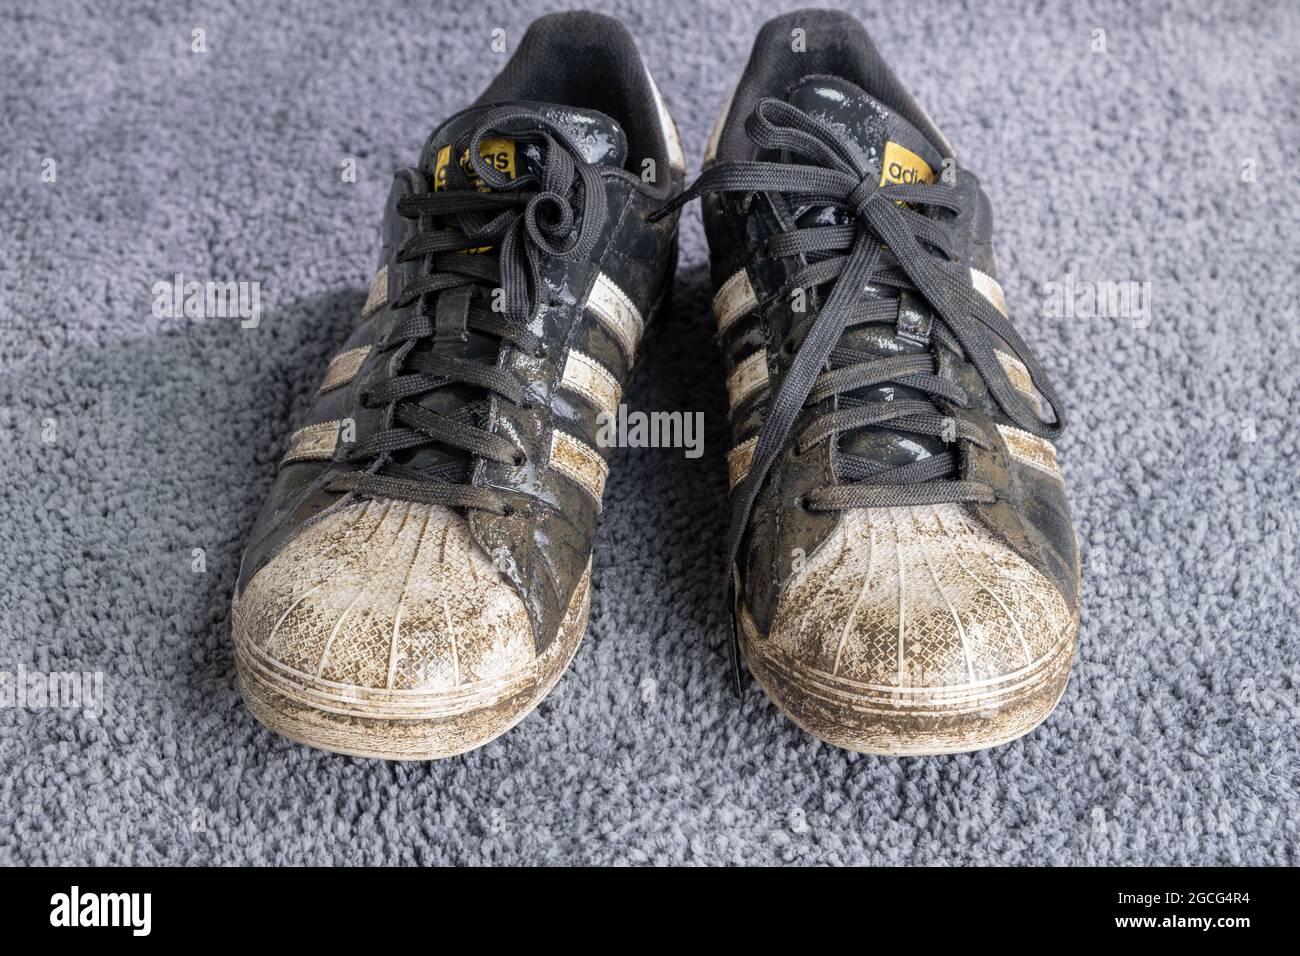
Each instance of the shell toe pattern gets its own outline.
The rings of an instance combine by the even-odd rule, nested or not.
[[[531,711],[560,676],[580,641],[589,607],[589,569],[580,582],[559,634],[539,653],[525,605],[473,539],[465,519],[449,508],[428,504],[380,500],[354,502],[309,525],[258,571],[235,601],[232,617],[240,689],[251,711],[267,728],[299,742],[336,752],[393,759],[427,759],[453,755],[478,747],[509,729]]]
[[[751,672],[780,708],[804,729],[835,745],[862,752],[901,755],[963,752],[1005,743],[1033,729],[1052,711],[1065,688],[1075,652],[1077,621],[1056,586],[976,521],[961,505],[846,510],[837,529],[783,587],[768,635],[761,634],[742,605],[739,609],[742,647]]]

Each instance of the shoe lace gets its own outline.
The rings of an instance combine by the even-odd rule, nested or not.
[[[515,375],[498,364],[501,347],[512,346],[539,359],[546,355],[546,343],[527,326],[543,292],[542,265],[547,258],[574,262],[590,255],[606,216],[605,195],[597,167],[586,162],[577,144],[554,122],[528,108],[507,106],[491,109],[452,146],[452,157],[467,156],[480,190],[460,162],[447,163],[445,184],[437,191],[405,195],[397,204],[396,213],[418,225],[396,254],[397,263],[422,261],[422,267],[409,277],[392,304],[398,309],[418,304],[391,329],[377,347],[395,352],[382,378],[370,384],[359,398],[364,408],[385,408],[384,425],[349,449],[343,461],[361,467],[336,475],[326,486],[329,490],[505,513],[513,507],[498,490],[471,484],[472,458],[519,467],[526,463],[526,451],[487,428],[492,395],[527,409],[527,390]],[[513,137],[522,157],[524,143],[537,145],[541,169],[511,179],[480,156],[480,143],[489,136]],[[396,457],[427,445],[451,451],[444,461],[418,470]],[[464,355],[471,331],[501,342],[488,361]],[[442,389],[456,390],[450,411],[434,411],[420,400]]]
[[[934,312],[933,338],[968,359],[1003,412],[1020,428],[1045,438],[1057,434],[1065,424],[1061,405],[1049,380],[1012,324],[974,287],[956,255],[957,238],[934,210],[961,211],[957,188],[943,183],[882,184],[830,126],[782,100],[763,98],[745,124],[748,135],[760,148],[787,151],[809,161],[797,164],[762,161],[725,161],[703,172],[685,192],[655,214],[664,215],[703,194],[772,192],[836,208],[843,223],[792,228],[769,239],[766,252],[775,257],[804,256],[805,265],[793,276],[787,290],[831,287],[819,311],[792,329],[782,352],[791,356],[758,435],[748,475],[733,492],[728,538],[727,582],[729,607],[734,607],[731,574],[757,495],[770,469],[793,435],[798,454],[850,432],[878,427],[987,445],[983,431],[966,419],[943,414],[935,401],[857,399],[845,393],[889,383],[917,390],[957,408],[969,408],[969,397],[953,380],[940,376],[937,352],[878,357],[840,344],[845,331],[858,325],[896,322],[901,300],[880,295],[887,288],[919,294]],[[955,477],[958,459],[948,451],[892,468],[852,454],[834,454],[836,481],[806,496],[805,507],[818,510],[995,500],[988,484]],[[1030,373],[1031,379],[1054,413],[1054,422],[1046,423],[1017,390],[997,358],[990,332],[1005,342]],[[739,687],[738,657],[732,640],[732,669]]]

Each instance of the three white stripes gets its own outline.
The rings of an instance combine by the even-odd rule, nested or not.
[[[593,315],[619,344],[629,366],[633,364],[644,327],[644,320],[634,303],[616,283],[603,273],[598,273],[586,305]],[[572,348],[566,358],[559,385],[581,396],[600,412],[611,416],[616,414],[621,395],[621,387],[613,374],[594,358]],[[579,439],[559,429],[553,429],[549,461],[555,469],[584,488],[600,504],[609,468],[600,453]]]
[[[634,303],[607,275],[598,273],[586,306],[619,344],[629,364],[633,363],[645,323]],[[568,353],[559,385],[578,394],[600,411],[615,415],[622,391],[616,377],[595,359],[575,350]],[[557,431],[552,436],[551,459],[556,468],[582,486],[599,502],[609,470],[599,453],[571,435]],[[757,306],[757,298],[746,270],[741,269],[724,282],[713,300],[713,308],[720,334]],[[295,432],[281,464],[310,460],[327,460],[334,455],[339,424],[338,420],[308,426]],[[1060,480],[1054,445],[1019,429],[998,426],[1012,457]],[[769,375],[765,351],[760,350],[741,360],[726,382],[732,412],[751,396],[768,385]],[[324,393],[352,382],[370,350],[364,346],[333,357],[317,392]],[[1041,399],[1025,366],[1012,356],[998,350],[997,357],[1013,384],[1039,407]],[[750,438],[727,454],[732,488],[748,473],[756,438]],[[971,284],[1003,314],[1007,314],[1003,290],[994,278],[972,267]],[[373,279],[362,314],[363,320],[387,303],[387,269],[381,269]]]
[[[726,280],[715,295],[713,307],[719,334],[725,333],[734,323],[757,307],[757,297],[746,270],[742,268]],[[998,425],[1012,457],[1059,480],[1061,476],[1052,443],[1022,430]],[[741,360],[728,378],[727,385],[730,406],[732,413],[748,398],[768,384],[769,376],[765,351],[760,350]],[[1035,408],[1041,411],[1042,400],[1026,367],[1015,357],[999,350],[995,354],[1014,386],[1031,400]],[[756,437],[751,437],[728,452],[730,486],[734,489],[747,475],[751,463]],[[971,286],[987,299],[1004,317],[1008,314],[1003,290],[997,280],[980,270],[970,268]]]

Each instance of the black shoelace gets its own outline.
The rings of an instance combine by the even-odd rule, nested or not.
[[[423,269],[401,289],[393,308],[420,305],[400,321],[377,347],[396,351],[391,374],[361,394],[363,407],[387,408],[386,425],[348,450],[346,461],[366,464],[363,469],[338,475],[327,484],[328,490],[508,513],[513,507],[500,492],[470,484],[465,455],[518,467],[526,463],[525,451],[487,429],[488,400],[493,395],[521,407],[529,407],[525,388],[514,375],[496,363],[496,354],[478,357],[451,354],[439,344],[468,342],[472,332],[541,358],[546,344],[527,327],[544,287],[540,274],[543,256],[572,262],[590,255],[606,216],[605,193],[596,167],[585,162],[579,148],[559,126],[530,109],[506,106],[491,110],[453,145],[443,189],[401,198],[396,212],[420,226],[397,253],[397,262],[423,261]],[[479,153],[480,142],[491,135],[512,138],[522,164],[525,142],[539,145],[541,171],[511,177],[491,166]],[[419,470],[394,459],[396,454],[431,445],[454,451],[446,462]],[[485,399],[453,403],[454,411],[437,413],[419,401],[439,389],[466,388]],[[468,154],[473,173],[488,191],[480,191],[457,159]]]
[[[945,222],[919,210],[961,212],[956,188],[945,184],[879,184],[879,174],[863,166],[831,127],[784,101],[765,97],[746,121],[746,132],[759,148],[787,151],[809,161],[805,165],[750,160],[721,163],[703,172],[688,190],[655,215],[664,215],[703,194],[772,192],[839,209],[849,217],[845,224],[796,228],[773,237],[766,246],[769,256],[806,258],[786,291],[832,285],[819,312],[792,330],[788,345],[793,353],[760,430],[748,474],[734,492],[727,541],[727,592],[729,609],[734,611],[733,568],[759,490],[805,410],[855,390],[891,383],[921,391],[958,408],[969,408],[969,399],[956,384],[939,376],[936,353],[880,357],[843,347],[839,341],[849,327],[897,321],[899,300],[863,297],[868,285],[918,292],[934,312],[933,338],[969,360],[1002,410],[1020,428],[1043,437],[1055,436],[1065,424],[1060,403],[1047,377],[1011,323],[971,285],[969,271],[956,260],[957,241]],[[803,502],[812,511],[994,500],[993,490],[985,483],[955,478],[958,460],[946,452],[893,468],[854,455],[835,454],[838,482],[818,490]],[[793,438],[800,453],[850,431],[878,427],[986,445],[982,432],[964,419],[943,415],[938,405],[927,401],[861,401],[846,396],[833,410],[816,412]],[[996,356],[990,332],[1007,343],[1053,411],[1056,421],[1046,424],[1013,385]],[[739,664],[734,621],[730,650],[733,676],[739,689]]]

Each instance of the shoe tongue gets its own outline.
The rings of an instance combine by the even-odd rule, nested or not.
[[[787,102],[833,127],[862,163],[879,174],[881,185],[892,183],[931,182],[942,165],[942,157],[932,144],[908,121],[851,82],[835,77],[813,75],[804,78],[788,93]]]
[[[455,142],[463,135],[471,131],[487,112],[502,105],[523,106],[535,111],[560,127],[579,148],[582,158],[589,163],[621,167],[627,158],[627,139],[620,125],[607,115],[594,110],[519,101],[471,108],[453,117],[431,135],[421,156],[421,168],[432,175],[435,189],[442,187]],[[503,136],[487,136],[480,141],[480,153],[495,168],[514,178],[522,174],[540,172],[546,148],[535,142],[518,142],[515,138]],[[467,153],[461,157],[462,164],[469,170]],[[471,179],[479,189],[483,187],[471,171]]]

